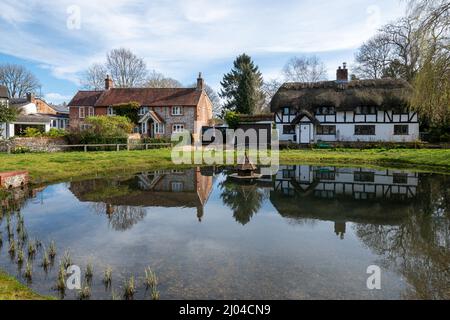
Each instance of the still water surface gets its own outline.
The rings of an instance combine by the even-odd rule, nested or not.
[[[59,295],[54,289],[59,262],[66,250],[70,252],[73,262],[84,270],[89,262],[93,264],[92,299],[108,299],[122,295],[124,280],[134,275],[137,287],[136,299],[150,299],[144,285],[144,269],[149,266],[158,274],[161,299],[450,299],[450,176],[417,173],[398,170],[356,169],[297,165],[282,167],[276,176],[263,178],[249,183],[241,183],[229,177],[230,170],[208,168],[174,171],[147,172],[118,177],[57,184],[38,189],[17,190],[2,200],[0,267],[26,283],[23,265],[20,270],[16,257],[10,258],[8,231],[20,245],[17,224],[23,219],[29,240],[38,240],[42,245],[33,261],[33,277],[29,285],[40,294]],[[367,267],[378,265],[382,271],[382,290],[367,290]],[[52,267],[46,273],[41,266],[43,252],[52,240],[56,243],[58,254]],[[112,288],[106,288],[102,282],[103,272],[109,265],[113,270]],[[66,291],[64,299],[77,299],[77,292]]]

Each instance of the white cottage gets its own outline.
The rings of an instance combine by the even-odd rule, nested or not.
[[[348,70],[345,65],[337,70],[337,80],[313,83],[286,83],[277,92],[271,102],[271,111],[275,113],[275,122],[282,142],[295,142],[301,144],[310,144],[320,142],[413,142],[419,140],[419,119],[417,113],[409,109],[408,104],[411,87],[406,81],[389,79],[348,81]]]

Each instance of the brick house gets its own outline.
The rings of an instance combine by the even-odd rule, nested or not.
[[[159,138],[170,138],[172,134],[187,131],[193,134],[194,142],[199,139],[197,132],[201,132],[201,127],[208,126],[212,118],[212,104],[205,90],[204,80],[200,74],[195,88],[115,88],[112,79],[108,76],[105,80],[105,90],[99,91],[79,91],[69,104],[70,112],[70,127],[76,129],[84,127],[86,118],[90,116],[115,116],[114,107],[121,104],[133,102],[138,102],[141,106],[139,110],[139,121],[136,125],[135,131],[144,137]]]

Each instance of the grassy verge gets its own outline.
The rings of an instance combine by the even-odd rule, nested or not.
[[[170,150],[164,149],[160,150],[108,152],[96,152],[84,153],[80,152],[68,153],[38,154],[22,154],[14,155],[0,154],[0,171],[29,170],[33,183],[45,183],[112,174],[128,173],[132,171],[151,170],[174,167],[181,168],[172,163]],[[343,149],[339,150],[302,150],[280,151],[280,164],[309,164],[371,166],[413,168],[417,170],[450,173],[450,150],[431,150],[427,149],[417,150],[405,150],[401,149],[385,150],[380,149],[368,150]]]
[[[37,295],[24,285],[22,284],[12,277],[11,277],[0,271],[0,300],[52,300],[54,298]]]

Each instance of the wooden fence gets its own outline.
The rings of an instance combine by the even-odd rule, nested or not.
[[[58,148],[65,149],[81,149],[85,152],[92,151],[99,151],[92,149],[99,148],[110,148],[116,151],[121,151],[128,150],[126,151],[135,150],[149,150],[150,148],[154,149],[161,148],[172,148],[174,144],[170,143],[159,143],[139,144],[133,143],[131,144],[89,144],[67,145],[58,145]],[[7,151],[9,153],[11,153],[11,148],[8,144]]]

